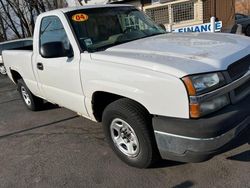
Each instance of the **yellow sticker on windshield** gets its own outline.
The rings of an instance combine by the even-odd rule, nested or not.
[[[81,13],[77,13],[79,14],[76,14],[72,16],[72,20],[76,21],[77,22],[83,22],[87,20],[88,20],[88,15]]]

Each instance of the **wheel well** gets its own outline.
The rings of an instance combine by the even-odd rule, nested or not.
[[[11,74],[13,79],[16,84],[18,80],[21,79],[22,79],[22,77],[17,71],[13,70],[11,70]]]
[[[102,121],[102,115],[105,108],[111,103],[121,98],[125,98],[119,95],[113,94],[112,93],[97,91],[99,92],[95,92],[92,97],[92,105],[93,113],[97,121],[100,122]]]
[[[98,91],[99,92],[95,92],[92,97],[92,105],[93,113],[97,121],[100,122],[102,121],[102,116],[105,109],[108,105],[117,100],[122,98],[126,98],[126,97],[114,94],[111,93]],[[148,110],[142,105],[139,102],[139,105],[141,105],[148,113],[149,114]],[[133,100],[134,102],[138,103],[138,102],[137,102]]]

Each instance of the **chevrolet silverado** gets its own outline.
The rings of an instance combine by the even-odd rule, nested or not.
[[[25,105],[31,110],[37,110],[41,109],[45,100],[76,112],[80,115],[95,121],[102,123],[107,140],[114,151],[123,161],[132,166],[143,168],[148,167],[160,158],[188,162],[201,162],[209,159],[221,150],[250,125],[250,41],[248,37],[222,33],[168,33],[142,12],[129,5],[94,5],[75,8],[69,8],[51,11],[42,14],[37,17],[33,40],[33,50],[3,51],[4,62],[8,75],[17,86]]]

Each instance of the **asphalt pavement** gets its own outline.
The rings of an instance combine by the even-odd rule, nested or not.
[[[158,163],[152,168],[148,169],[138,169],[128,166],[119,160],[111,150],[105,140],[102,130],[101,124],[95,123],[82,117],[77,116],[74,112],[53,105],[47,104],[45,110],[37,112],[32,112],[26,109],[21,100],[16,90],[16,86],[6,77],[0,76],[0,187],[19,188],[25,187],[38,188],[61,188],[66,187],[75,188],[82,187],[86,188],[91,187],[109,187],[120,188],[127,187],[131,188],[136,187],[143,187],[165,188],[169,187],[176,188],[205,187],[240,187],[238,188],[250,187],[250,130],[247,130],[234,141],[230,146],[228,151],[218,155],[207,162],[192,164],[179,163],[165,160]]]

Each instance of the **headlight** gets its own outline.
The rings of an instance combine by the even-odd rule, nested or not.
[[[210,92],[219,88],[225,85],[226,81],[222,73],[221,72],[217,72],[215,73],[210,73],[197,75],[189,76],[182,78],[183,81],[187,89],[188,93],[190,97],[190,116],[193,118],[198,118],[218,110],[229,104],[230,102],[229,96],[226,94],[227,95],[218,96],[214,98],[206,100],[204,97],[202,101],[197,100],[197,98],[203,96],[201,95]]]
[[[210,73],[206,74],[196,75],[185,77],[183,79],[184,82],[187,87],[188,91],[191,96],[202,94],[216,89],[226,84],[224,77],[221,72],[216,72],[218,73]]]

